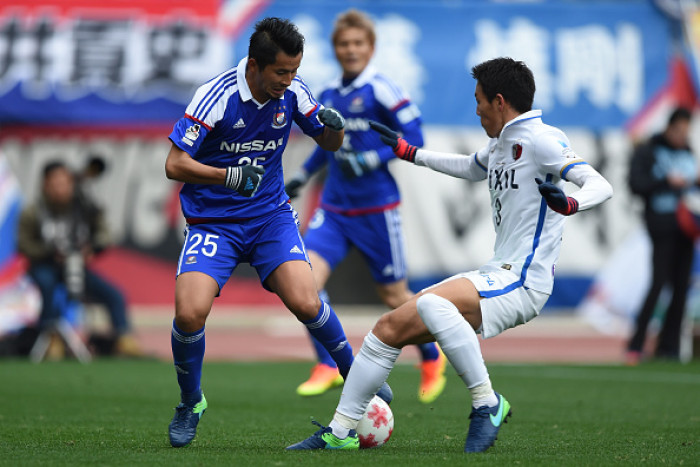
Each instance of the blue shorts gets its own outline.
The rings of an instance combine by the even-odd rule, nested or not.
[[[255,268],[262,284],[265,289],[265,280],[279,265],[288,261],[297,260],[309,261],[300,233],[297,212],[286,202],[270,214],[239,222],[211,222],[187,226],[185,230],[185,241],[178,262],[177,276],[186,272],[195,271],[204,273],[215,279],[219,286],[219,291],[225,285],[238,264],[246,262]]]
[[[395,282],[406,277],[406,270],[401,219],[398,208],[390,209],[379,213],[351,216],[331,212],[318,208],[315,213],[304,236],[304,241],[309,251],[314,251],[326,260],[332,270],[346,257],[352,247],[356,247],[367,261],[375,282],[382,284]]]

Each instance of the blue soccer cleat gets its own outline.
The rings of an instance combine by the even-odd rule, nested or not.
[[[511,407],[509,403],[502,395],[495,393],[499,401],[498,406],[490,407],[485,406],[477,408],[473,408],[469,417],[471,420],[465,444],[464,451],[469,453],[485,451],[494,444],[502,423],[507,423],[507,419],[512,413]]]
[[[393,398],[393,392],[388,383],[384,382],[376,394],[378,397],[385,401],[388,405],[392,402]]]
[[[359,450],[359,439],[355,430],[351,430],[346,438],[340,439],[333,434],[330,427],[325,427],[313,419],[313,423],[321,428],[308,438],[298,443],[288,446],[285,450],[312,450],[323,449],[346,450]]]
[[[203,393],[200,401],[193,406],[187,405],[181,402],[175,409],[175,414],[169,426],[169,434],[170,442],[173,447],[182,447],[188,445],[194,438],[196,434],[196,429],[202,415],[208,406],[208,405]]]

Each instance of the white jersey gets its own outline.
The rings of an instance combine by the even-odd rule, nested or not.
[[[549,181],[562,188],[568,174],[574,169],[586,174],[590,171],[602,179],[595,171],[570,148],[569,140],[561,130],[543,123],[540,110],[531,110],[506,123],[498,138],[491,139],[486,147],[469,156],[459,156],[422,150],[417,151],[415,163],[455,176],[472,180],[488,180],[493,220],[496,236],[493,258],[479,270],[488,271],[499,267],[514,272],[519,279],[494,295],[522,286],[548,294],[552,291],[555,265],[560,249],[565,217],[549,208],[539,191],[535,178]],[[613,193],[610,188],[610,194],[600,193],[585,202],[584,208],[600,203]],[[581,186],[578,176],[576,183]]]

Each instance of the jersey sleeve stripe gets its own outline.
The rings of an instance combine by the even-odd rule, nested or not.
[[[217,91],[220,87],[225,85],[226,81],[230,78],[236,76],[236,70],[234,69],[230,71],[221,75],[219,79],[211,85],[208,91],[202,97],[196,109],[191,113],[199,118],[204,118],[201,114],[203,107],[207,105],[211,98]]]
[[[560,175],[562,179],[566,179],[566,174],[574,167],[578,165],[587,165],[587,162],[584,161],[580,159],[571,162],[562,167],[561,172],[560,170]]]
[[[390,112],[395,112],[405,105],[410,102],[409,100],[404,98],[404,99],[399,102],[390,109],[392,111]]]
[[[315,110],[319,107],[319,104],[317,102],[316,105],[307,113],[304,115],[307,117],[311,116]]]
[[[394,99],[399,101],[406,100],[406,97],[403,91],[392,82],[385,78],[383,75],[380,74],[375,77],[377,84],[380,84],[384,91],[388,91],[392,95]],[[396,105],[392,106],[396,108]]]
[[[188,114],[185,114],[185,118],[187,118],[196,122],[197,123],[198,123],[204,127],[209,131],[211,130],[211,127],[203,121],[192,116]]]
[[[209,101],[206,105],[204,110],[199,117],[203,119],[207,117],[211,111],[216,105],[220,101],[221,97],[231,92],[231,88],[237,84],[237,79],[235,75],[228,79],[219,90],[217,94],[210,96]]]
[[[478,156],[478,152],[474,154],[475,161],[478,167],[479,167],[486,172],[488,171],[487,167],[482,164],[479,160],[477,156]]]
[[[296,77],[293,79],[298,82],[300,89],[304,91],[304,92],[308,97],[309,101],[313,103],[317,106],[319,105],[313,96],[310,90],[304,81]]]

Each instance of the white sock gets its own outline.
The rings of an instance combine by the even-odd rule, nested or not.
[[[342,439],[346,438],[348,436],[351,429],[356,429],[358,422],[357,420],[354,420],[337,412],[336,412],[333,419],[329,425],[331,428],[333,433],[337,438]]]
[[[417,301],[417,311],[428,329],[438,342],[442,350],[458,374],[472,394],[473,401],[484,405],[483,401],[493,402],[486,393],[491,387],[489,376],[483,358],[477,336],[471,325],[467,322],[453,303],[442,297],[429,293],[421,296]],[[498,404],[495,395],[491,389],[495,403],[493,405]]]
[[[336,433],[335,427],[343,427],[349,429],[355,429],[359,421],[364,414],[371,399],[386,380],[401,350],[387,345],[382,342],[370,331],[364,340],[363,344],[352,365],[342,390],[342,394],[333,419],[330,425],[335,435],[340,437],[341,432]]]
[[[493,389],[489,380],[484,383],[469,389],[472,396],[472,406],[476,408],[484,406],[491,407],[498,405],[498,399]]]

